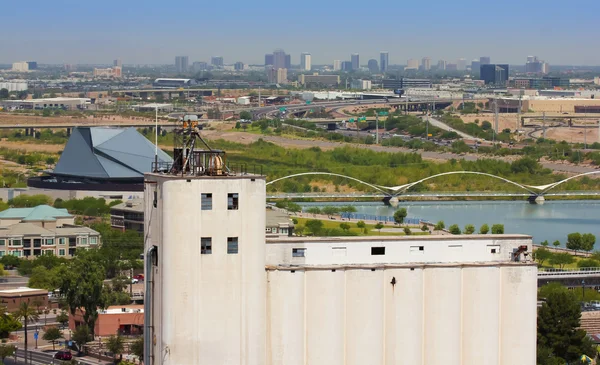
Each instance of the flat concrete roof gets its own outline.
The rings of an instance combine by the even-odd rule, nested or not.
[[[421,235],[399,236],[358,236],[318,237],[287,237],[271,238],[266,240],[266,243],[276,244],[287,243],[312,242],[330,242],[334,241],[355,242],[391,241],[441,241],[464,240],[514,239],[532,239],[532,236],[520,234],[492,234],[484,235],[480,234],[466,235],[455,235],[449,234],[447,235]]]
[[[19,288],[3,290],[0,290],[0,296],[4,296],[25,295],[47,295],[48,291],[44,289],[40,289],[24,287]]]

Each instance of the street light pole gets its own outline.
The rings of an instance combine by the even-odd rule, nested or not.
[[[585,289],[585,280],[582,280],[582,301],[585,301],[584,297]]]
[[[376,143],[378,146],[379,142],[379,137],[378,120],[378,112],[375,113],[376,117]]]

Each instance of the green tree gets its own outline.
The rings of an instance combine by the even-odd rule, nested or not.
[[[456,224],[454,224],[449,227],[449,232],[454,235],[460,235],[461,233],[461,231],[458,225]]]
[[[442,222],[441,220],[437,222],[434,228],[434,230],[443,230],[445,228],[445,224],[443,220]]]
[[[133,341],[130,346],[130,352],[136,356],[142,361],[143,361],[144,349],[144,340],[143,336],[140,336]]]
[[[577,262],[577,266],[580,268],[586,268],[591,267],[595,268],[600,267],[600,262],[593,259],[582,259]]]
[[[467,224],[464,229],[465,234],[471,235],[472,234],[475,232],[475,228],[474,225],[470,224]]]
[[[589,233],[586,233],[582,235],[582,248],[584,251],[588,251],[588,252],[593,250],[595,244],[596,238],[593,234]]]
[[[552,244],[554,245],[552,246],[558,247],[560,246],[560,242],[559,240],[555,240]]]
[[[11,255],[5,255],[0,259],[0,263],[6,268],[14,268],[19,267],[22,261],[24,261],[15,256]]]
[[[405,235],[411,235],[412,233],[411,229],[408,227],[404,227],[404,231]]]
[[[351,205],[348,205],[340,207],[339,211],[345,213],[353,213],[357,211],[356,207]]]
[[[596,357],[596,350],[593,348],[591,340],[587,337],[585,330],[579,329],[581,313],[579,299],[575,297],[574,293],[570,292],[565,287],[560,288],[555,285],[551,290],[547,290],[545,297],[545,301],[538,310],[537,331],[538,364],[550,364],[549,359],[554,358],[564,364],[564,362],[576,362],[583,353],[592,358]]]
[[[399,224],[402,224],[407,216],[407,211],[405,208],[401,208],[401,209],[396,210],[393,216],[394,217],[394,221]]]
[[[297,225],[294,227],[294,231],[296,235],[301,236],[303,233],[305,229],[305,226],[303,225]]]
[[[554,265],[558,265],[560,269],[563,269],[565,265],[572,264],[575,260],[573,256],[568,253],[555,253],[549,258],[549,263],[554,266]]]
[[[89,327],[86,325],[81,325],[77,327],[76,327],[75,331],[72,333],[71,338],[75,343],[77,343],[80,354],[81,352],[81,348],[82,350],[85,345],[85,344],[93,340],[93,336],[90,331]]]
[[[300,205],[294,202],[289,202],[286,209],[291,212],[294,213],[300,212],[302,209]]]
[[[235,126],[236,127],[234,128],[239,130],[241,128],[241,124],[238,120],[238,122],[236,122]]]
[[[582,248],[582,236],[580,233],[576,232],[568,234],[566,245],[567,248],[573,250],[581,250]]]
[[[322,213],[327,215],[330,216],[337,214],[339,212],[339,208],[334,206],[326,206],[322,208]]]
[[[319,220],[308,220],[306,223],[306,229],[314,236],[318,235],[320,234],[322,230],[324,225],[323,221]]]
[[[34,288],[45,289],[49,291],[55,290],[58,286],[58,279],[56,274],[56,270],[49,270],[44,266],[38,266],[33,268],[28,282],[28,287]]]
[[[543,266],[543,263],[548,260],[553,256],[553,253],[549,250],[545,248],[539,248],[534,251],[534,254],[535,260],[540,264],[538,265]]]
[[[252,118],[252,114],[248,111],[241,111],[239,115],[240,119],[249,120],[253,119]]]
[[[43,336],[42,335],[43,340],[51,342],[53,346],[53,350],[55,350],[55,344],[58,339],[63,338],[63,335],[61,331],[56,327],[52,326],[52,327],[47,328]]]
[[[343,230],[345,231],[349,231],[351,227],[349,223],[343,222],[344,223],[340,223],[339,227]]]
[[[541,244],[543,247],[547,247],[549,246],[549,242],[546,240],[545,240],[541,242]]]
[[[379,231],[379,234],[381,234],[381,229],[385,226],[380,222],[379,222],[373,227]]]
[[[484,235],[488,233],[489,231],[489,226],[487,224],[483,224],[480,228],[479,232],[481,233],[479,234],[484,234]]]
[[[67,312],[63,311],[56,316],[56,321],[59,323],[65,328],[69,321],[69,317]]]
[[[421,227],[421,231],[425,232],[429,231],[429,229],[427,225],[425,224],[424,223]]]
[[[321,209],[318,207],[311,207],[307,209],[307,213],[314,214],[312,215],[321,214]]]
[[[66,300],[71,314],[75,314],[77,309],[83,309],[83,319],[93,335],[94,324],[98,314],[98,307],[104,307],[103,284],[106,277],[105,270],[99,262],[98,257],[98,250],[78,250],[76,255],[68,264],[61,266],[58,276],[59,289]]]
[[[504,225],[502,224],[496,224],[492,225],[491,233],[493,234],[504,234]]]
[[[14,315],[10,315],[7,311],[7,308],[4,306],[0,306],[0,339],[5,339],[9,337],[11,332],[19,330],[22,326],[18,319]]]
[[[5,99],[9,98],[10,94],[9,95],[9,90],[5,88],[1,88],[3,89],[0,89],[0,99]]]
[[[23,323],[24,335],[24,345],[25,357],[27,357],[28,345],[28,323],[35,322],[39,319],[39,315],[38,310],[34,306],[30,306],[29,302],[21,302],[18,310],[14,314],[15,318]]]
[[[122,336],[117,334],[118,335],[113,335],[109,336],[106,342],[106,346],[109,352],[110,351],[113,355],[113,357],[122,354],[124,350],[124,340]]]
[[[2,364],[4,364],[6,357],[10,357],[15,355],[16,349],[17,349],[15,345],[1,344],[0,347],[0,358],[2,362]]]
[[[361,220],[356,223],[356,224],[358,228],[363,229],[364,229],[366,225],[364,221]]]

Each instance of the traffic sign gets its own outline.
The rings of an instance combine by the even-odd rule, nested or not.
[[[282,112],[287,110],[286,109],[285,107],[284,107],[282,107],[278,109]]]
[[[359,120],[360,121],[365,121],[366,119],[366,117],[362,116],[364,117],[360,117]]]
[[[354,118],[350,118],[349,121],[351,123],[355,122],[355,119]]]
[[[34,339],[37,340],[38,340],[38,332],[35,332],[34,335]]]
[[[311,103],[310,99],[309,101],[308,99],[306,102],[307,105],[310,105]]]
[[[389,113],[385,111],[381,111],[377,114],[380,116],[387,116]]]

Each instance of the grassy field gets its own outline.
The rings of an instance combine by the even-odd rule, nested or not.
[[[398,232],[380,232],[375,229],[373,224],[365,224],[366,234],[363,229],[357,227],[356,223],[352,222],[342,221],[321,220],[323,223],[323,229],[340,229],[340,223],[348,223],[352,227],[348,230],[358,236],[394,236],[405,235],[403,228],[389,224],[384,226],[384,228],[396,228]],[[314,219],[308,218],[301,218],[297,217],[298,225],[306,226],[306,222]],[[413,232],[412,235],[428,235],[428,232]]]

